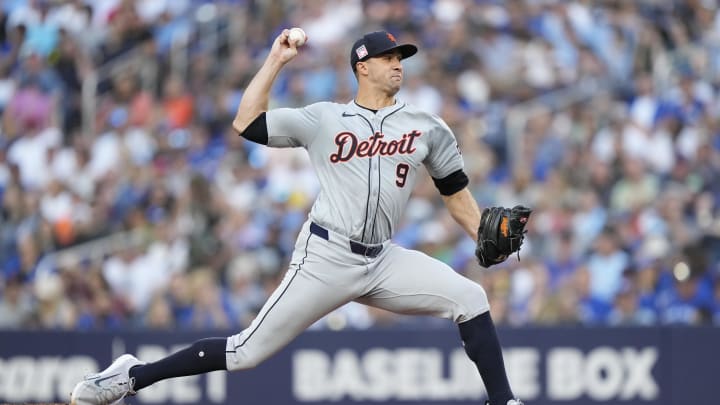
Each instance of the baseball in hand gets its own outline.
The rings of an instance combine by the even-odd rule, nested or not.
[[[289,33],[288,40],[291,43],[295,43],[295,45],[299,47],[300,46],[304,45],[304,44],[306,40],[306,35],[304,31],[300,28],[298,27],[293,27],[295,28],[291,28]]]

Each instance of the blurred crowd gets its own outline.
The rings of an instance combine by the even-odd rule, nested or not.
[[[229,127],[243,92],[282,27],[303,26],[310,40],[277,80],[270,106],[300,106],[321,100],[350,101],[356,86],[348,61],[350,43],[364,32],[386,28],[402,42],[418,43],[421,52],[404,62],[405,83],[399,97],[445,119],[459,140],[473,192],[481,206],[523,204],[535,208],[521,255],[489,270],[479,268],[473,258],[474,242],[452,221],[428,175],[419,182],[395,239],[402,246],[423,250],[485,286],[495,321],[503,325],[562,324],[593,325],[720,324],[720,10],[713,0],[385,0],[263,1],[131,0],[5,0],[0,11],[0,328],[96,329],[127,328],[240,329],[249,323],[286,271],[294,242],[319,186],[303,150],[272,149],[246,142]],[[445,327],[448,321],[400,316],[350,303],[311,326],[329,329],[414,326]]]

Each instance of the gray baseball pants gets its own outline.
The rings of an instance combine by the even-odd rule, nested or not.
[[[469,320],[489,310],[489,303],[484,289],[478,284],[457,273],[444,263],[421,252],[403,248],[389,241],[369,249],[363,254],[354,253],[351,249],[358,251],[358,245],[341,235],[321,227],[307,220],[299,234],[287,273],[248,328],[228,339],[226,354],[228,370],[240,370],[254,367],[282,348],[316,321],[340,306],[353,301],[401,314],[428,315],[449,319],[457,323]]]

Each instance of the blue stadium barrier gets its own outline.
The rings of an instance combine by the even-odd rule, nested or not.
[[[465,357],[457,331],[450,330],[306,332],[283,350],[253,370],[230,373],[219,372],[161,382],[142,391],[127,402],[134,404],[397,404],[409,405],[432,404],[479,404],[485,398],[485,392],[472,363]],[[500,329],[507,365],[515,393],[529,405],[567,404],[679,405],[713,403],[715,395],[712,389],[720,374],[719,350],[720,328],[553,328]],[[66,401],[74,383],[84,375],[101,369],[120,353],[129,352],[146,361],[156,359],[207,335],[187,332],[5,332],[0,332],[0,403],[24,403]],[[216,332],[210,335],[219,336],[232,333]]]

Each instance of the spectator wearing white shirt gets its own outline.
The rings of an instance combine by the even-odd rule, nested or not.
[[[49,149],[60,144],[60,132],[55,128],[51,127],[41,128],[38,123],[34,121],[29,121],[26,125],[22,135],[9,147],[7,157],[9,162],[18,165],[23,187],[33,190],[39,190],[45,187],[52,178],[52,174],[49,169],[48,154]]]

